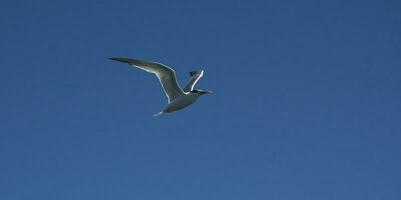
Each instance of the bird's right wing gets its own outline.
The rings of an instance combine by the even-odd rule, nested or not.
[[[193,90],[193,88],[198,81],[203,75],[204,70],[199,70],[197,71],[192,71],[190,72],[191,78],[191,79],[184,89],[184,92],[189,92]]]
[[[177,82],[174,70],[167,66],[159,63],[154,62],[135,59],[123,58],[110,58],[113,60],[120,61],[141,69],[146,71],[150,73],[154,73],[158,78],[165,92],[169,102],[170,102],[176,98],[181,96],[185,94],[184,93]]]

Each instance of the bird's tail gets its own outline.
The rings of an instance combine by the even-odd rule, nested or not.
[[[154,114],[153,117],[157,117],[165,113],[162,111],[161,112]]]

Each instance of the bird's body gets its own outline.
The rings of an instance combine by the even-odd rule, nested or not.
[[[195,71],[190,72],[191,80],[183,90],[179,85],[176,79],[174,70],[167,66],[159,63],[154,62],[135,59],[123,58],[110,58],[113,60],[123,62],[133,66],[144,70],[150,73],[154,73],[158,78],[165,92],[168,99],[168,104],[164,110],[154,115],[155,116],[179,110],[184,108],[190,105],[196,101],[201,95],[206,94],[211,94],[211,91],[203,90],[197,90],[193,88],[197,82],[203,75],[203,70]]]
[[[166,112],[171,112],[179,110],[188,106],[195,102],[201,95],[197,93],[193,93],[189,92],[190,93],[186,94],[179,98],[177,98],[170,102],[167,106],[163,111]]]

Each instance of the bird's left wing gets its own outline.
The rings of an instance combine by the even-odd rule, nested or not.
[[[159,63],[148,61],[135,59],[125,58],[112,58],[110,59],[126,63],[133,66],[144,70],[148,72],[153,73],[157,76],[165,92],[169,102],[170,102],[180,96],[184,95],[184,93],[177,82],[174,70],[167,66]]]
[[[196,71],[191,71],[190,73],[191,79],[184,89],[184,92],[189,92],[193,90],[193,88],[198,81],[203,75],[204,70],[200,70]]]

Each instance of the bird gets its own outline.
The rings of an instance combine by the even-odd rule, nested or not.
[[[159,80],[168,100],[168,105],[161,111],[152,116],[159,116],[166,113],[169,113],[180,110],[192,104],[201,96],[207,94],[212,94],[212,91],[199,89],[194,89],[194,87],[199,80],[204,74],[204,70],[197,70],[189,72],[191,78],[187,85],[182,89],[178,83],[175,72],[172,68],[164,64],[159,63],[155,62],[138,59],[125,58],[119,57],[112,57],[111,60],[118,61],[136,67],[150,73],[154,73]]]

